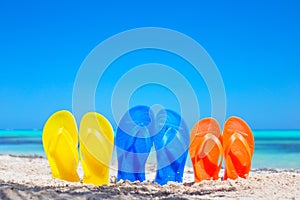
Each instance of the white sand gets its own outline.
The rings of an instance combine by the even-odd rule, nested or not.
[[[155,165],[147,164],[147,177],[148,181],[142,183],[136,182],[132,183],[125,181],[115,183],[116,167],[112,167],[111,172],[111,184],[99,187],[78,183],[72,183],[64,181],[52,179],[50,169],[46,158],[30,157],[17,157],[5,155],[0,155],[0,199],[300,199],[300,170],[268,169],[258,169],[252,170],[248,178],[244,179],[221,181],[223,180],[211,181],[204,181],[200,183],[192,184],[193,178],[193,170],[186,166],[184,177],[184,183],[170,183],[164,186],[152,183],[155,173]],[[78,172],[82,177],[82,170],[79,166]]]

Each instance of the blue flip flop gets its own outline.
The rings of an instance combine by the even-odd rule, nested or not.
[[[145,165],[148,157],[151,150],[152,144],[151,136],[152,128],[152,124],[153,115],[149,107],[145,106],[137,106],[130,109],[122,118],[119,124],[117,129],[115,142],[117,154],[118,164],[118,175],[117,180],[141,181],[141,182],[145,180]]]
[[[153,132],[152,140],[153,140],[156,152],[157,164],[157,171],[155,181],[161,185],[165,184],[169,181],[178,182],[182,182],[183,176],[184,168],[186,161],[190,139],[188,128],[183,120],[180,115],[175,112],[167,109],[159,111],[155,118],[155,132]]]

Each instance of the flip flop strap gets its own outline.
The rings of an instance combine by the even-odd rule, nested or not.
[[[187,147],[188,149],[188,144],[185,144],[183,140],[181,139],[180,138],[180,134],[183,134],[177,129],[179,128],[174,126],[172,127],[168,127],[167,131],[165,131],[165,134],[168,130],[169,131],[172,129],[176,131],[176,133],[173,139],[173,140],[176,139],[176,140],[180,142],[179,143],[178,148]],[[165,159],[169,160],[167,161],[172,161],[172,162],[176,161],[179,157],[175,157],[179,155],[174,155],[168,148],[164,148],[164,155],[166,156]],[[183,153],[188,150],[186,149],[181,149]],[[176,171],[179,169],[174,168],[174,164],[173,166],[173,170]],[[171,144],[169,142],[167,146],[164,146],[166,147]],[[181,130],[183,129],[181,128],[180,128]],[[179,167],[178,165],[177,167]]]
[[[196,150],[195,163],[198,163],[198,157],[199,157],[198,155],[203,153],[203,149],[204,149],[206,143],[210,140],[211,140],[216,144],[218,148],[220,153],[219,157],[221,158],[218,165],[218,168],[220,168],[222,164],[223,158],[223,154],[222,156],[223,150],[223,149],[222,145],[220,141],[214,134],[209,133],[205,135],[203,143],[200,145],[199,146]],[[204,155],[200,157],[204,158],[205,156],[209,155],[209,152],[204,152]],[[212,145],[211,150],[213,147]]]
[[[243,136],[242,133],[236,132],[235,133],[231,135],[229,144],[225,150],[225,157],[227,157],[234,142],[238,139],[241,141],[245,148],[247,152],[247,157],[248,155],[250,163],[251,165],[251,160],[252,154],[250,150],[249,144],[248,143]]]
[[[73,139],[70,135],[69,131],[63,127],[59,129],[59,133],[58,134],[50,143],[49,148],[50,152],[54,152],[55,147],[56,149],[56,145],[58,141],[58,139],[59,141],[61,137],[65,138],[65,141],[67,141],[66,145],[71,148],[73,148],[74,143]]]

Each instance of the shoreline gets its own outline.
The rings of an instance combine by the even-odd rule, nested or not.
[[[110,171],[110,184],[101,186],[96,186],[80,183],[75,183],[52,179],[50,169],[46,158],[35,156],[20,156],[0,155],[0,199],[30,198],[35,199],[54,199],[58,198],[87,199],[162,199],[166,198],[171,199],[240,199],[298,199],[300,196],[300,169],[252,169],[247,179],[228,180],[224,181],[220,179],[215,181],[204,181],[192,184],[194,177],[192,167],[185,167],[184,179],[183,183],[178,183],[170,182],[166,185],[162,186],[152,182],[155,176],[155,164],[146,164],[146,175],[147,181],[141,183],[139,182],[120,181],[116,183],[116,177],[117,169],[113,166]],[[78,171],[81,178],[83,173],[80,165]]]

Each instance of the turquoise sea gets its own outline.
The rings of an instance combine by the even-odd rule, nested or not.
[[[300,131],[269,131],[266,130],[262,131],[253,131],[255,138],[255,151],[253,159],[253,168],[295,168],[300,169]],[[45,156],[42,145],[42,139],[41,141],[42,132],[37,130],[32,130],[28,131],[22,130],[2,130],[0,133],[0,154],[25,155],[34,155]],[[190,166],[190,161],[186,163]]]

